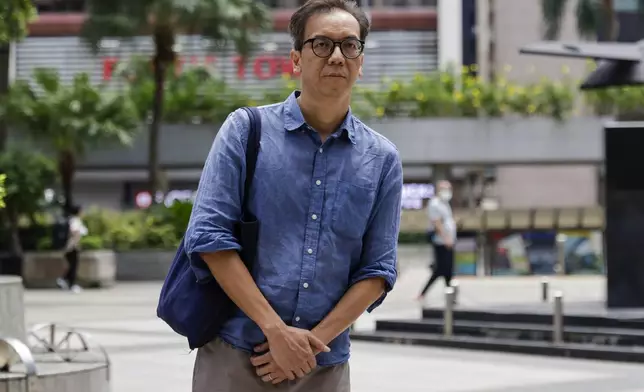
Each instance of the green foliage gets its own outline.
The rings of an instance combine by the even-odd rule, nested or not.
[[[353,92],[352,111],[363,119],[448,117],[463,118],[517,116],[529,117],[533,116],[550,117],[560,121],[570,117],[583,104],[589,105],[598,114],[620,112],[644,106],[644,89],[637,87],[626,87],[580,93],[578,89],[578,81],[571,78],[565,67],[559,80],[542,79],[528,84],[520,84],[511,81],[502,74],[492,83],[472,75],[478,68],[473,66],[456,72],[447,71],[415,75],[410,81],[394,80],[384,80],[380,86],[357,86]],[[242,106],[256,106],[282,101],[294,90],[298,88],[298,81],[285,75],[280,87],[268,90],[257,98],[246,95],[228,84],[206,68],[195,68],[169,77],[165,97],[166,112],[164,118],[165,123],[221,123],[231,111]],[[143,113],[149,109],[153,90],[152,76],[145,67],[132,70],[123,64],[120,73],[127,80],[132,80],[128,91]]]
[[[53,70],[40,68],[35,70],[33,75],[34,87],[26,80],[16,81],[11,87],[7,101],[6,109],[0,113],[6,117],[9,123],[27,131],[35,140],[43,141],[52,146],[56,152],[70,152],[76,155],[83,155],[88,148],[110,144],[129,144],[140,125],[134,106],[128,97],[92,84],[87,73],[81,73],[76,75],[71,85],[63,85],[57,72]]]
[[[489,83],[471,74],[471,69],[464,68],[459,75],[447,72],[424,75],[418,74],[409,82],[394,81],[386,83],[382,90],[358,89],[358,93],[362,95],[370,107],[367,116],[380,118],[387,117],[499,117],[511,114],[525,116],[546,116],[561,120],[572,111],[574,101],[573,86],[570,82],[551,82],[547,80],[525,86],[518,85],[501,78],[494,83]]]
[[[150,0],[142,1],[120,0],[87,0],[87,7],[89,13],[81,35],[97,53],[100,49],[100,43],[103,38],[110,37],[130,38],[149,31],[154,38],[158,55],[164,56],[164,61],[173,61],[173,47],[176,35],[182,32],[190,34],[199,34],[211,40],[213,47],[220,48],[227,44],[233,44],[238,53],[247,56],[252,46],[252,38],[258,31],[268,29],[271,21],[268,8],[261,1],[251,0]]]
[[[98,250],[104,249],[106,248],[104,239],[102,237],[95,235],[88,235],[83,237],[82,237],[79,244],[81,249],[85,251]]]
[[[27,33],[27,29],[28,23],[34,20],[37,14],[35,6],[31,0],[2,0],[0,3],[0,44],[5,44],[15,40],[22,39]]]
[[[178,73],[175,69],[168,69],[166,73],[163,120],[167,123],[196,122],[204,122],[208,123],[217,122],[226,117],[231,111],[248,104],[248,97],[231,88],[222,80],[214,75],[214,70],[206,67],[194,67]],[[150,61],[144,58],[136,57],[126,62],[119,63],[116,68],[115,73],[127,85],[127,92],[134,104],[139,118],[144,121],[151,119],[155,87]]]
[[[159,205],[147,211],[128,211],[122,212],[93,209],[85,213],[83,219],[91,236],[101,237],[104,246],[113,248],[118,251],[149,249],[156,249],[169,250],[176,249],[186,229],[191,210],[191,203],[176,203],[169,207]]]
[[[4,208],[5,207],[4,198],[6,196],[6,192],[5,185],[6,175],[2,174],[0,174],[0,209]]]
[[[11,146],[0,154],[0,172],[6,176],[4,201],[9,212],[16,215],[27,215],[34,214],[40,211],[44,195],[46,189],[55,187],[57,183],[57,174],[54,162],[46,156],[26,148]]]
[[[140,128],[140,123],[135,107],[127,95],[105,89],[105,86],[96,86],[92,84],[87,73],[78,73],[70,85],[62,83],[59,75],[55,70],[41,68],[34,71],[33,84],[25,80],[16,81],[11,87],[4,103],[0,105],[0,120],[4,119],[12,128],[26,132],[29,136],[42,146],[51,147],[58,158],[58,165],[66,205],[71,205],[73,177],[78,157],[84,155],[87,150],[98,146],[105,147],[111,145],[129,145]]]

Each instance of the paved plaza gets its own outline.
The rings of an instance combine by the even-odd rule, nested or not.
[[[641,365],[572,360],[555,358],[389,345],[357,342],[352,345],[352,392],[426,392],[430,391],[445,392],[543,392],[644,392],[644,373]],[[112,392],[169,391],[189,391],[194,353],[190,353],[184,340],[176,335],[155,316],[156,303],[161,283],[120,283],[117,287],[105,290],[88,290],[79,295],[50,290],[31,290],[26,292],[27,324],[53,321],[76,327],[91,334],[94,340],[106,348],[112,361]],[[473,307],[497,304],[515,304],[539,302],[539,278],[504,278],[461,278],[461,306]],[[420,305],[413,300],[429,271],[421,265],[410,265],[403,269],[396,288],[382,307],[372,315],[361,318],[358,329],[372,328],[374,317],[420,317]],[[571,277],[554,279],[551,286],[564,290],[569,302],[598,300],[604,297],[604,279],[596,277]],[[427,302],[439,306],[442,302],[442,282],[430,291]]]

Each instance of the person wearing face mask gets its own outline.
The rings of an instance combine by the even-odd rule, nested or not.
[[[449,181],[440,181],[437,185],[437,191],[436,196],[431,199],[428,208],[428,213],[430,221],[430,230],[433,230],[432,241],[434,249],[434,259],[433,272],[431,276],[418,297],[419,302],[424,300],[426,293],[436,280],[440,277],[444,278],[446,286],[450,286],[453,273],[454,256],[453,251],[453,247],[456,240],[456,223],[454,219],[450,203],[452,196],[452,187]]]

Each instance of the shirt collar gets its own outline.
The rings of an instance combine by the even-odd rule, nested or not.
[[[306,123],[300,108],[297,99],[302,92],[296,90],[291,94],[289,96],[284,103],[284,126],[287,131],[293,131],[300,130]],[[339,130],[342,134],[346,134],[349,140],[352,144],[356,144],[356,137],[355,126],[351,109],[350,107],[349,110],[342,124],[340,125]]]

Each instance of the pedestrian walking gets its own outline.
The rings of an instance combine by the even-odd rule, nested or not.
[[[450,181],[440,181],[437,185],[437,191],[435,196],[430,200],[428,207],[428,215],[430,223],[431,241],[433,246],[434,256],[434,262],[432,266],[432,273],[429,279],[421,291],[418,300],[423,301],[427,292],[438,278],[443,277],[446,286],[450,286],[453,275],[454,255],[453,248],[456,240],[457,230],[456,224],[450,203],[452,196],[452,187]]]
[[[82,209],[78,206],[73,206],[69,209],[68,228],[68,232],[67,241],[64,250],[64,256],[67,262],[67,269],[66,273],[63,277],[59,277],[56,282],[58,287],[64,290],[69,290],[75,293],[80,293],[82,290],[80,286],[76,284],[79,261],[80,243],[82,237],[88,235],[88,229],[84,224],[81,217]]]

